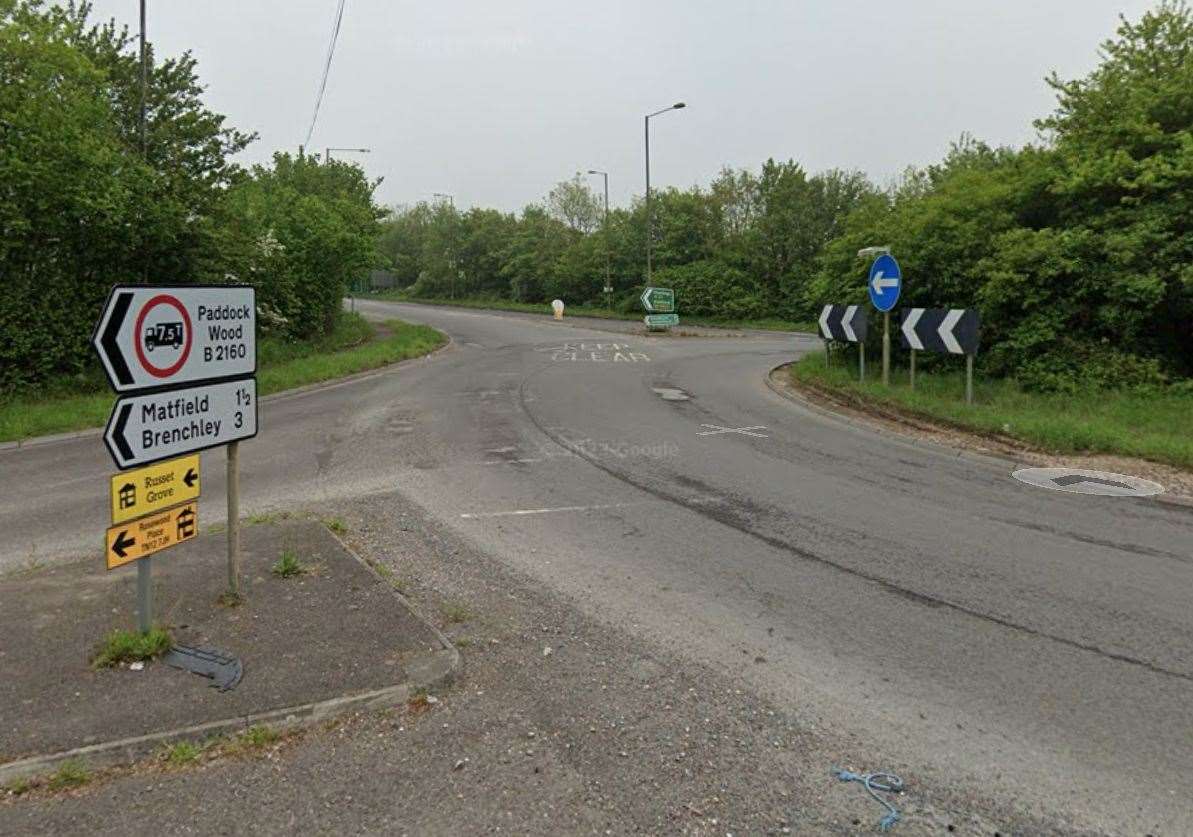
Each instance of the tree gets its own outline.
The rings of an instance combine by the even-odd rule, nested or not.
[[[572,179],[559,182],[548,195],[547,204],[551,216],[565,224],[574,231],[582,233],[591,233],[600,227],[603,211],[603,199],[596,195],[580,174],[576,174]]]

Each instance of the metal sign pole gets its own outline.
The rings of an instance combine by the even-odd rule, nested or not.
[[[137,561],[137,601],[138,629],[141,634],[146,634],[152,629],[153,613],[153,594],[151,568],[152,557],[145,557]]]
[[[824,345],[826,360],[826,370],[830,365],[830,344],[828,340],[824,340]]]
[[[240,548],[239,525],[239,457],[238,442],[231,442],[227,447],[227,550],[229,595],[235,599],[240,598]]]
[[[915,349],[910,349],[910,387],[913,391],[915,388],[916,360],[917,353]]]
[[[889,312],[884,312],[883,319],[882,366],[882,382],[884,386],[889,386],[890,382],[890,329],[889,331],[890,317]]]
[[[859,380],[864,383],[865,379],[865,342],[859,342]]]
[[[973,402],[973,376],[974,354],[966,354],[966,403],[971,406]]]

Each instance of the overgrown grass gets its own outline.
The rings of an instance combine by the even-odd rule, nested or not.
[[[187,741],[179,741],[165,749],[163,756],[165,761],[172,766],[181,766],[193,762],[199,758],[203,749],[200,745]]]
[[[91,663],[94,668],[112,667],[120,664],[153,659],[167,652],[172,644],[172,638],[169,632],[162,628],[154,628],[144,635],[134,631],[115,629],[110,633],[96,651]]]
[[[446,621],[453,624],[459,624],[469,621],[472,617],[471,609],[465,604],[460,602],[445,602],[441,607],[441,611]]]
[[[309,565],[299,560],[296,553],[292,550],[287,549],[282,551],[279,558],[271,567],[271,572],[276,576],[283,579],[295,577],[308,573],[310,569]]]
[[[841,392],[873,404],[896,408],[910,415],[939,421],[965,429],[1014,438],[1052,453],[1097,453],[1133,456],[1184,468],[1193,468],[1193,394],[1098,391],[1071,395],[1026,392],[1011,380],[984,380],[975,376],[975,404],[965,405],[963,373],[942,372],[927,374],[917,371],[915,391],[909,389],[906,369],[892,370],[892,386],[884,387],[878,379],[858,383],[856,367],[846,367],[838,357],[826,369],[824,354],[813,354],[790,366],[792,380]],[[867,368],[868,374],[879,375],[879,370]]]
[[[498,310],[551,315],[550,305],[545,303],[525,303],[509,300],[477,298],[456,299],[444,298],[413,298],[400,291],[388,291],[372,294],[364,294],[365,298],[392,301],[462,307],[486,310]],[[681,308],[680,317],[681,327],[685,325],[700,325],[733,329],[751,329],[785,331],[816,331],[815,323],[784,320],[780,318],[742,319],[695,316],[683,314]],[[642,322],[645,312],[628,313],[603,307],[567,304],[565,308],[565,316],[579,316]]]
[[[332,333],[323,338],[310,341],[286,341],[276,337],[263,337],[258,342],[258,394],[264,395],[366,371],[433,351],[445,341],[444,336],[430,327],[389,320],[378,328],[358,315],[344,313]],[[39,387],[0,397],[0,442],[102,426],[107,420],[115,398],[100,373],[96,371],[91,374],[65,377]]]
[[[51,790],[59,790],[82,786],[91,780],[91,772],[83,762],[77,759],[69,759],[61,764],[58,769],[48,778],[47,787]]]

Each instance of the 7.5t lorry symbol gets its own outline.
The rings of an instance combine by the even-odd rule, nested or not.
[[[158,347],[179,348],[183,342],[183,322],[166,322],[148,326],[145,331],[144,338],[145,351],[152,351]]]

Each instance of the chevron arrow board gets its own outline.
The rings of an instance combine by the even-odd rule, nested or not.
[[[866,308],[856,305],[827,305],[823,308],[819,321],[820,334],[824,339],[848,342],[865,342],[868,324]]]
[[[979,345],[980,325],[978,312],[974,309],[913,309],[904,310],[901,325],[903,347],[908,349],[955,354],[976,354]]]

